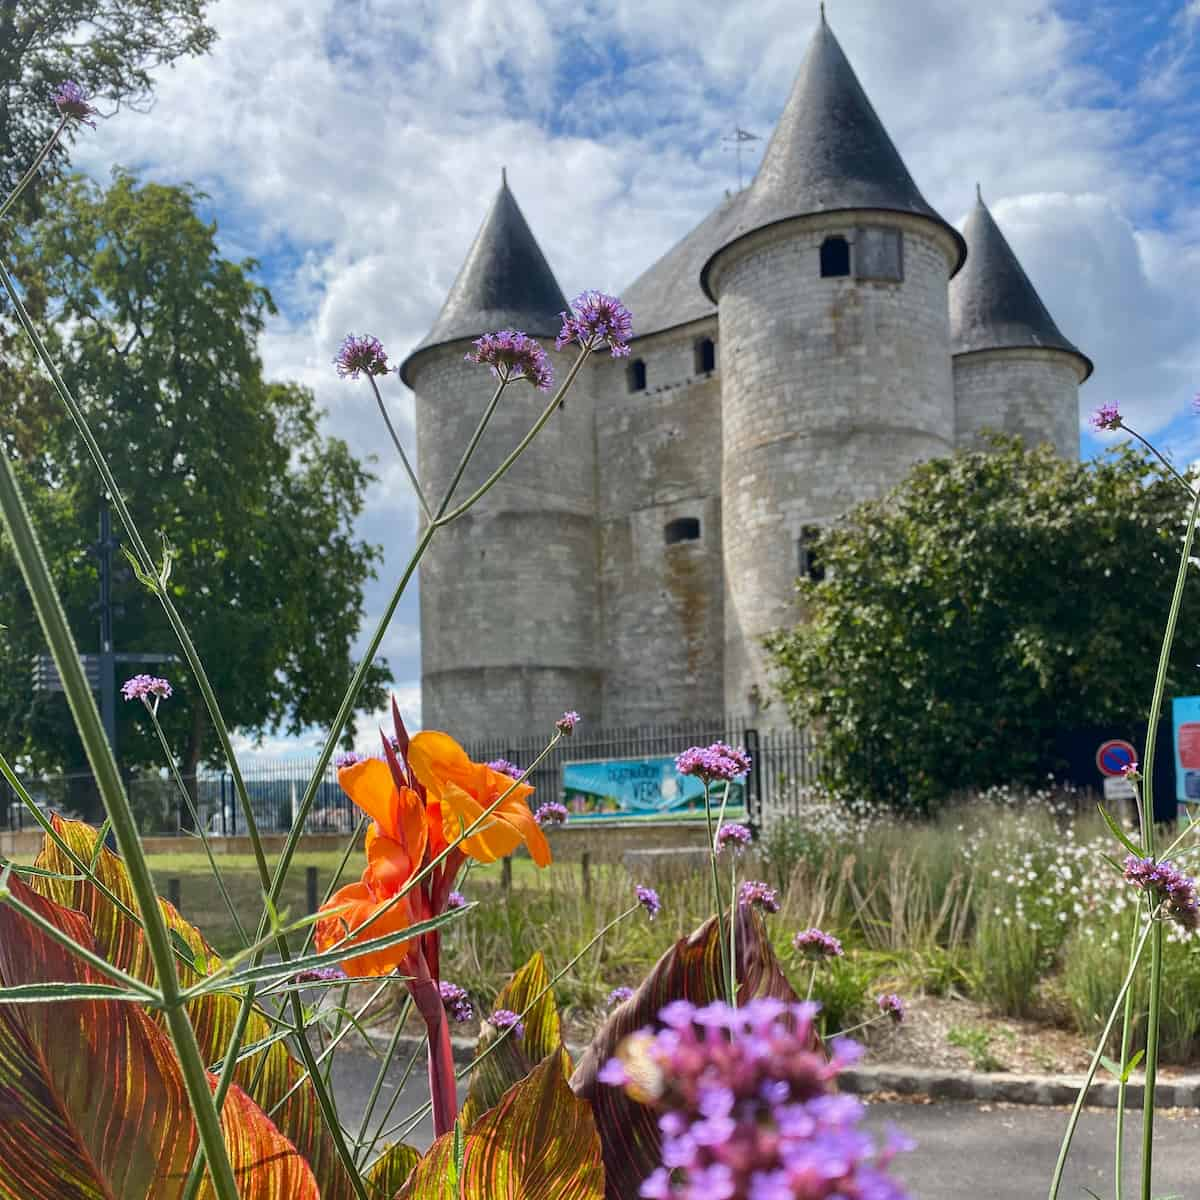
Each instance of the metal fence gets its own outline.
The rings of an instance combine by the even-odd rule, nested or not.
[[[571,737],[562,739],[530,773],[538,800],[563,799],[563,766],[572,762],[672,757],[689,746],[721,740],[746,746],[755,764],[747,782],[748,814],[756,824],[799,812],[814,801],[813,790],[821,770],[821,756],[809,732],[798,730],[763,731],[743,721],[717,717],[673,724],[587,729],[583,726]],[[250,761],[241,766],[257,824],[264,833],[290,830],[316,763],[297,760]],[[193,827],[174,780],[164,773],[139,773],[126,781],[142,834],[173,834]],[[65,812],[98,822],[103,810],[90,774],[82,774],[23,779],[23,785],[42,810]],[[245,824],[229,772],[202,772],[195,782],[196,809],[205,829],[215,837],[244,835]],[[332,766],[323,777],[304,826],[309,833],[350,833],[356,826],[359,814],[338,786]],[[544,738],[470,740],[464,748],[477,762],[503,758],[526,768],[547,748]],[[0,830],[34,829],[37,824],[10,786],[0,779]]]

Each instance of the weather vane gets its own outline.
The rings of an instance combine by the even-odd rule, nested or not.
[[[743,174],[742,151],[744,143],[761,140],[760,136],[743,129],[736,124],[734,134],[723,136],[722,143],[732,144],[736,154],[738,179],[738,190],[741,191],[743,187]]]

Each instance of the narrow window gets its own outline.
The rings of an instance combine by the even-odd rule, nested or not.
[[[700,519],[693,517],[685,517],[673,520],[667,523],[664,528],[664,540],[667,545],[675,544],[683,541],[698,540],[700,536]]]
[[[816,526],[806,525],[802,529],[798,545],[798,572],[801,577],[816,582],[823,580],[825,576],[825,569],[819,554],[820,528]]]
[[[715,344],[711,338],[703,338],[696,341],[694,348],[694,374],[709,374],[716,369],[716,361]]]
[[[850,272],[850,249],[847,240],[841,236],[832,236],[825,239],[820,250],[820,272],[822,277],[831,277],[848,276]]]
[[[880,227],[865,227],[857,230],[854,245],[854,272],[857,279],[899,282],[903,280],[903,247],[902,234],[899,229]]]
[[[627,373],[628,391],[633,392],[646,390],[646,366],[644,360],[636,359],[627,366]]]

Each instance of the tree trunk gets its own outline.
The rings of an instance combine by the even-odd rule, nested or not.
[[[202,753],[204,735],[206,727],[206,716],[203,700],[196,699],[191,711],[191,725],[183,765],[183,777],[193,804],[199,812],[198,768]],[[188,830],[194,830],[194,824],[186,805],[182,805],[180,815],[181,827]]]

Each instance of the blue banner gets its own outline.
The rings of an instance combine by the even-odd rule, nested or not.
[[[676,771],[674,756],[639,759],[602,760],[567,763],[563,768],[563,789],[572,817],[676,817],[704,816],[704,783],[692,776],[682,776]],[[733,782],[725,815],[744,815],[744,787],[740,782]],[[723,796],[723,783],[713,786],[713,807],[719,807]]]
[[[1178,803],[1200,804],[1200,697],[1177,697],[1172,700],[1177,798]]]

